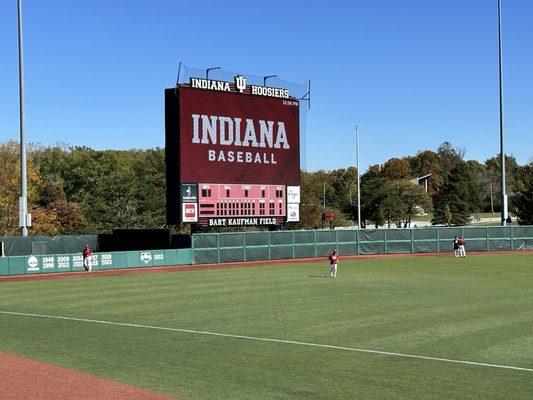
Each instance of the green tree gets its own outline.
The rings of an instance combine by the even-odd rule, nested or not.
[[[425,151],[418,152],[416,156],[406,158],[407,159],[412,169],[412,173],[413,177],[425,176],[431,174],[429,179],[428,190],[429,195],[433,198],[438,192],[444,183],[444,176],[439,159],[439,155],[435,152],[428,150],[423,150]]]
[[[377,210],[376,214],[379,218],[375,218],[375,223],[379,223],[381,215],[389,228],[391,227],[391,222],[400,223],[405,213],[405,205],[401,199],[400,192],[396,186],[387,183],[382,185],[375,199]]]
[[[387,178],[382,176],[378,165],[370,166],[366,173],[361,176],[361,215],[363,227],[367,220],[373,223],[377,227],[383,224],[386,219],[382,205],[384,197],[384,188],[389,181]],[[353,210],[356,214],[356,209]]]
[[[450,208],[448,204],[445,204],[444,207],[443,211],[444,215],[444,219],[447,226],[448,226],[451,224],[452,218],[452,214]]]
[[[520,189],[511,196],[511,210],[517,217],[519,224],[528,225],[533,225],[533,162],[531,162],[523,168],[519,175]]]
[[[438,160],[443,177],[446,180],[452,172],[452,170],[460,164],[464,163],[463,159],[464,155],[464,149],[454,148],[451,143],[447,142],[443,142],[437,150]]]
[[[166,207],[165,197],[166,189],[166,178],[164,149],[158,148],[138,152],[132,161],[132,167],[134,175],[132,184],[135,188],[135,198],[137,210],[137,214],[135,217],[135,224],[140,227],[158,228],[164,225],[166,221],[165,213]]]
[[[445,206],[448,205],[452,214],[451,223],[455,225],[463,225],[467,224],[469,215],[473,212],[479,210],[480,204],[478,187],[465,162],[456,165],[451,172],[448,179],[439,193],[436,197],[434,204],[434,213],[432,223],[437,224],[448,223],[444,211]]]
[[[485,209],[489,209],[490,199],[490,191],[492,188],[493,201],[495,210],[497,211],[501,210],[500,197],[501,190],[500,157],[498,155],[486,160],[484,164],[484,172],[483,191],[487,193],[484,198],[485,200]],[[505,156],[506,182],[506,189],[507,193],[512,195],[513,192],[521,189],[520,173],[520,169],[514,157],[512,156]]]
[[[402,180],[394,182],[393,187],[398,193],[398,196],[400,200],[402,212],[401,216],[404,222],[404,227],[409,226],[413,217],[421,213],[430,213],[432,210],[432,203],[430,198],[424,188],[407,180]]]
[[[315,173],[302,172],[300,185],[301,189],[300,218],[300,223],[292,223],[288,226],[297,229],[311,229],[321,227],[321,213],[325,211],[321,204],[317,183],[315,179]]]

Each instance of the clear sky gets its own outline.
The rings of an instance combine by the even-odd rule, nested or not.
[[[383,162],[392,157],[411,155],[422,149],[436,149],[444,140],[466,150],[466,158],[482,161],[499,152],[498,97],[497,0],[480,0],[266,1],[89,0],[23,0],[28,141],[46,144],[60,142],[102,149],[147,148],[164,145],[163,88],[174,85],[179,60],[191,67],[203,68],[220,66],[227,70],[259,75],[275,74],[289,81],[302,82],[312,80],[312,108],[308,114],[306,170],[346,168],[355,163],[354,126],[359,123],[361,136],[361,167]],[[506,127],[506,150],[524,164],[533,158],[533,0],[503,0],[505,121]],[[0,141],[18,138],[18,93],[16,0],[2,0],[0,6]]]

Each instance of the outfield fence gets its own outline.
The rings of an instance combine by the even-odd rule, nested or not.
[[[136,268],[142,267],[163,266],[188,265],[192,264],[192,254],[191,249],[171,249],[169,250],[158,250],[111,252],[93,253],[93,270],[102,270]],[[73,271],[84,271],[82,253],[72,253],[70,254],[53,254],[22,256],[0,257],[0,275],[17,275],[70,272]]]
[[[25,236],[27,237],[18,236],[4,237],[0,236],[0,243],[3,243],[3,250],[0,255],[13,256],[55,254],[73,253],[84,248],[87,243],[93,249],[98,249],[98,235],[60,235],[56,236]]]
[[[455,236],[465,237],[467,251],[533,250],[533,226],[509,226],[507,227],[444,227],[401,229],[324,230],[302,231],[243,232],[194,234],[192,238],[192,250],[194,264],[301,258],[326,256],[335,248],[342,255],[418,253],[439,253],[452,251],[452,241]]]
[[[443,253],[452,251],[452,241],[455,236],[464,236],[467,251],[533,250],[533,226],[510,226],[508,227],[452,227],[400,229],[328,230],[296,231],[207,233],[192,235],[192,247],[183,249],[107,252],[98,252],[93,254],[93,270],[102,270],[162,266],[289,259],[327,256],[335,247],[343,255],[419,253]],[[0,275],[16,275],[79,271],[84,271],[82,253],[70,253],[68,254],[50,254],[0,257]]]

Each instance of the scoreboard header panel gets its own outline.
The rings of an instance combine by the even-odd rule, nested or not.
[[[206,182],[226,184],[276,184],[299,185],[299,104],[298,100],[255,96],[244,94],[196,89],[183,85],[179,87],[179,132],[174,133],[179,136],[179,181],[184,182]]]

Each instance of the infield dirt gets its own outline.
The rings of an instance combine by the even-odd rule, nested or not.
[[[176,398],[128,385],[104,379],[85,373],[79,372],[6,353],[0,353],[0,399],[13,400],[61,400],[65,399],[72,400],[108,400],[112,399],[131,400],[176,400]]]

